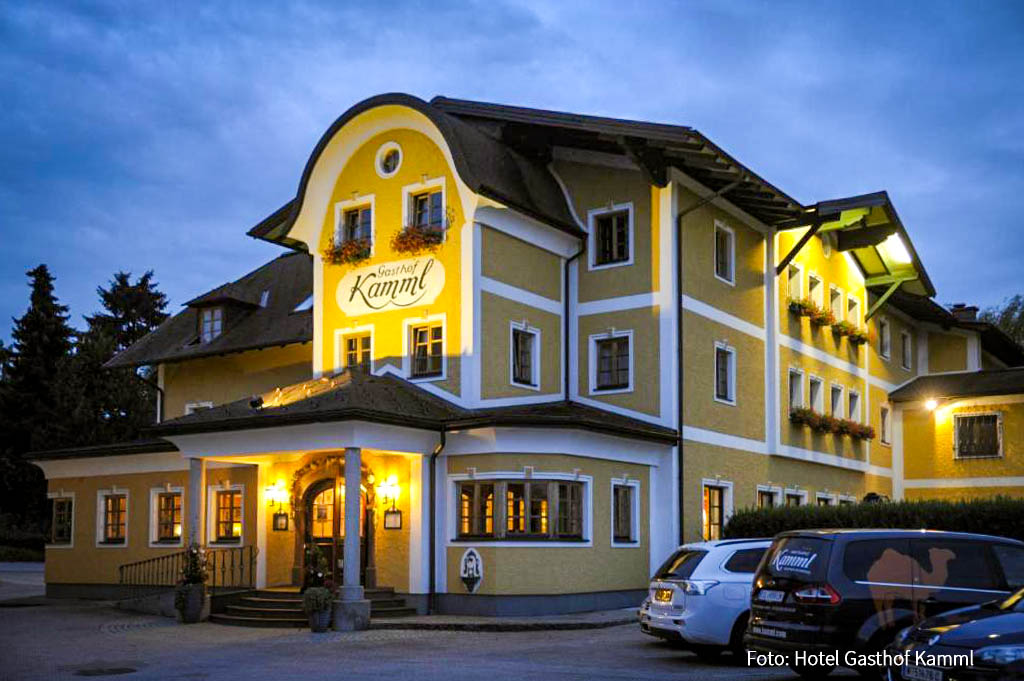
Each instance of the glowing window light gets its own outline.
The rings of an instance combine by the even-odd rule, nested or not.
[[[899,264],[908,264],[912,263],[912,258],[907,248],[899,234],[893,233],[881,244],[884,248],[885,252],[890,260]]]

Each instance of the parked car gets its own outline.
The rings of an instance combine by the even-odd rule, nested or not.
[[[892,681],[945,681],[949,680],[966,681],[998,680],[1003,681],[1024,680],[1024,588],[1009,598],[960,609],[927,619],[917,625],[902,630],[887,650],[894,656],[901,655],[906,659],[888,669],[888,678]],[[964,664],[957,662],[965,655],[969,655],[970,663]]]
[[[681,545],[656,572],[650,584],[648,597],[641,606],[639,616],[641,630],[646,634],[675,642],[705,658],[712,658],[728,648],[736,652],[743,649],[742,638],[749,612],[751,585],[755,571],[771,541],[767,539],[715,540]]]
[[[1006,597],[1023,584],[1024,542],[991,536],[933,531],[889,530],[814,530],[785,532],[777,535],[760,565],[753,584],[751,614],[744,642],[755,651],[785,654],[790,667],[804,678],[822,678],[836,666],[858,666],[841,659],[834,666],[798,664],[796,651],[874,653],[882,651],[901,630],[920,621],[954,609]],[[873,673],[881,668],[858,668],[858,672]]]

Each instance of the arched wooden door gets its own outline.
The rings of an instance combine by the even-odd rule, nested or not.
[[[304,570],[305,574],[304,585],[315,583],[318,578],[314,575],[321,569],[316,563],[316,556],[322,556],[325,563],[324,570],[325,578],[333,579],[336,585],[342,584],[344,567],[345,521],[344,511],[346,490],[343,477],[332,477],[320,480],[310,485],[305,494],[306,532],[305,542],[307,547]],[[367,545],[365,540],[367,531],[366,496],[360,492],[360,583],[364,583]]]

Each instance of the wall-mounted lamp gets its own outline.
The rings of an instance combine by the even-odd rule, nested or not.
[[[379,484],[376,490],[384,505],[390,504],[390,508],[384,511],[384,529],[401,529],[402,525],[402,512],[397,509],[395,505],[400,494],[400,488],[396,475],[390,475]]]
[[[932,398],[925,401],[925,408],[929,411],[933,411],[937,408],[938,404],[937,400]]]
[[[287,513],[283,511],[283,505],[289,501],[289,495],[283,479],[279,479],[274,485],[268,486],[265,490],[265,494],[267,501],[269,507],[277,506],[277,511],[273,515],[273,531],[287,531],[289,528],[289,517]]]

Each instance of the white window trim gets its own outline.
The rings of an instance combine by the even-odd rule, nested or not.
[[[196,402],[189,402],[185,404],[184,414],[189,415],[201,409],[212,408],[214,405],[212,401],[198,401]]]
[[[879,408],[879,443],[888,447],[892,447],[892,428],[893,410],[889,403],[882,403]],[[888,428],[885,427],[885,421],[882,417],[883,411],[888,412]]]
[[[808,390],[807,399],[811,409],[820,414],[825,414],[825,394],[826,381],[821,377],[811,373],[808,378]],[[818,393],[820,404],[814,404],[813,392],[810,387],[814,382],[818,382],[819,388]]]
[[[150,518],[149,529],[149,548],[169,548],[180,547],[184,546],[185,524],[187,516],[185,492],[183,486],[151,487],[149,499]],[[179,493],[181,497],[181,503],[182,533],[177,542],[160,542],[158,536],[159,529],[158,524],[159,512],[158,495],[166,493]]]
[[[806,273],[803,265],[796,263],[790,263],[787,267],[787,296],[791,299],[798,300],[804,298],[806,289],[805,277]],[[792,287],[791,283],[792,279],[789,275],[789,268],[797,269],[797,278],[798,282],[797,286],[799,290],[798,295],[794,297],[792,294]]]
[[[912,336],[907,330],[900,330],[900,340],[901,344],[900,349],[900,366],[904,369],[910,371],[913,369],[913,357],[915,349]],[[904,359],[906,356],[904,349],[905,344],[910,349],[909,356],[909,364],[904,364]]]
[[[404,152],[398,143],[389,140],[380,146],[375,156],[374,168],[378,176],[383,179],[388,179],[396,175],[400,169],[404,159]],[[399,162],[395,169],[389,173],[382,170],[381,165],[384,155],[393,149],[399,151]]]
[[[348,368],[345,359],[346,355],[344,345],[345,337],[369,334],[370,338],[370,360],[371,364],[370,368],[372,373],[375,358],[374,345],[375,341],[374,324],[365,325],[335,330],[334,357],[334,374]]]
[[[448,331],[446,321],[446,312],[417,318],[408,318],[403,320],[402,353],[402,372],[408,382],[415,383],[440,382],[447,379],[448,355]],[[440,376],[418,377],[412,377],[411,338],[411,327],[434,323],[440,321],[442,328],[442,364]]]
[[[701,530],[703,534],[703,496],[704,488],[708,486],[722,488],[724,492],[723,497],[723,508],[722,529],[723,533],[728,522],[734,512],[734,484],[732,481],[715,478],[702,478],[701,483],[701,503],[702,517]],[[709,540],[702,535],[702,540]]]
[[[781,486],[762,484],[757,484],[755,489],[754,508],[757,508],[758,496],[760,492],[768,492],[772,494],[773,502],[774,507],[779,507],[784,503],[783,490]]]
[[[989,460],[998,459],[1003,459],[1005,456],[1004,441],[1004,423],[1003,412],[990,410],[991,411],[983,411],[961,412],[953,414],[953,459],[959,461]],[[958,435],[959,426],[958,419],[963,417],[984,416],[987,415],[993,415],[997,416],[998,455],[981,457],[977,456],[971,457],[960,457],[958,450],[958,444],[959,440]]]
[[[76,522],[78,511],[77,502],[75,496],[75,492],[66,492],[62,489],[54,492],[47,492],[47,500],[58,499],[70,499],[72,504],[70,541],[65,544],[55,544],[47,542],[44,547],[46,550],[53,549],[67,549],[74,548],[74,544],[76,527]]]
[[[377,214],[375,204],[375,195],[370,194],[368,195],[358,196],[349,200],[341,201],[335,203],[335,223],[333,235],[333,245],[339,245],[343,242],[340,239],[342,232],[344,213],[349,210],[358,209],[369,206],[371,213],[370,238],[371,245],[370,252],[371,257],[375,254],[376,234],[376,226]]]
[[[835,418],[846,418],[846,410],[843,408],[847,406],[846,392],[846,387],[842,384],[834,382],[830,382],[829,387],[829,403],[830,415]],[[839,404],[839,408],[838,412],[834,409],[834,405],[832,401],[832,391],[838,387],[840,393]]]
[[[787,396],[789,403],[789,410],[806,407],[806,399],[807,397],[805,389],[804,372],[801,368],[790,366],[787,375]],[[792,397],[792,378],[794,374],[799,376],[800,394],[800,399],[799,404],[794,404]]]
[[[856,496],[847,494],[837,494],[837,503],[841,504],[843,502],[850,502],[854,504],[858,503],[858,500]]]
[[[219,484],[207,485],[207,544],[212,547],[240,547],[245,545],[246,521],[246,502],[245,485],[241,483],[231,483],[227,485]],[[217,541],[216,535],[217,507],[217,495],[218,491],[241,491],[241,512],[242,532],[237,542]]]
[[[610,515],[610,543],[612,548],[640,548],[640,526],[639,522],[640,514],[640,480],[631,478],[612,478],[609,485]],[[631,542],[620,542],[615,540],[614,513],[614,490],[616,486],[627,486],[631,488]]]
[[[589,210],[587,211],[588,238],[587,249],[589,253],[587,262],[589,271],[594,271],[625,266],[634,265],[634,248],[635,244],[634,231],[634,207],[632,201]],[[596,255],[596,218],[600,216],[621,211],[627,211],[627,235],[629,251],[627,260],[618,262],[595,265]]]
[[[857,423],[863,423],[863,404],[861,401],[861,396],[859,391],[851,388],[847,392],[847,418]],[[853,401],[856,397],[857,410],[855,416],[850,406]]]
[[[795,488],[785,488],[783,495],[783,505],[788,497],[791,496],[797,496],[801,498],[800,506],[807,506],[809,495],[807,490]]]
[[[589,335],[588,352],[589,386],[591,395],[607,395],[633,392],[635,376],[635,349],[634,334],[632,329],[625,330],[613,329],[611,331],[598,334]],[[629,379],[628,386],[624,388],[604,389],[597,389],[597,341],[628,336],[629,342]]]
[[[828,493],[818,491],[820,492],[816,492],[815,499],[816,505],[818,505],[818,501],[822,499],[828,499],[830,503],[829,504],[830,506],[834,506],[838,505],[838,495],[835,493]]]
[[[712,246],[713,266],[713,272],[715,279],[731,286],[735,286],[736,274],[736,239],[735,230],[724,222],[716,219],[714,222],[714,237]],[[717,271],[717,259],[716,255],[717,243],[717,233],[720,229],[730,235],[729,242],[730,246],[729,253],[729,277],[725,278],[719,275]]]
[[[505,540],[484,540],[479,542],[480,546],[490,547],[539,548],[587,548],[593,546],[593,500],[593,476],[571,473],[533,471],[528,476],[525,470],[511,471],[475,472],[471,474],[449,474],[447,489],[448,498],[444,532],[447,546],[465,547],[470,542],[458,541],[455,535],[458,507],[456,491],[457,483],[472,480],[546,480],[583,482],[582,541],[527,541]]]
[[[862,303],[860,298],[848,292],[847,297],[847,303],[845,319],[852,324],[859,327],[862,323]],[[854,303],[855,314],[851,315],[850,302]]]
[[[447,198],[445,176],[429,179],[423,182],[402,186],[402,220],[399,230],[410,226],[411,214],[411,201],[414,195],[426,192],[439,187],[441,192],[441,203],[443,214],[442,218],[444,228],[442,232],[442,243],[447,240],[448,228],[452,226],[447,224]]]
[[[511,321],[509,329],[509,384],[515,387],[540,392],[541,386],[541,330],[529,325],[525,319],[519,322]],[[515,380],[514,361],[515,350],[514,345],[514,334],[516,330],[528,332],[534,335],[534,340],[531,361],[531,370],[533,385],[520,383]]]
[[[829,294],[829,299],[827,309],[835,318],[837,322],[842,320],[846,312],[846,295],[842,288],[835,284],[829,284],[828,288]],[[833,292],[838,293],[840,315],[835,315],[832,306],[832,296]]]
[[[112,549],[124,549],[129,545],[131,505],[130,489],[113,486],[109,488],[97,490],[95,543],[97,548]],[[110,495],[125,495],[125,532],[124,543],[103,543],[104,531],[104,515],[105,509],[104,498]]]
[[[812,270],[807,273],[807,297],[820,309],[825,309],[825,304],[824,297],[826,286],[824,278],[815,271]],[[820,300],[815,299],[811,287],[811,279],[816,279],[819,283],[819,296]]]
[[[891,331],[892,328],[890,320],[884,316],[879,316],[877,324],[878,334],[878,343],[877,350],[879,357],[886,360],[890,360],[892,352]],[[883,353],[882,348],[888,345],[888,353]]]
[[[737,354],[735,349],[724,342],[720,341],[714,343],[715,351],[715,355],[712,363],[713,377],[712,385],[713,389],[713,397],[714,401],[731,406],[737,406],[737,392],[736,388],[737,374]],[[729,399],[723,399],[717,396],[717,350],[726,350],[729,356],[728,383]]]

